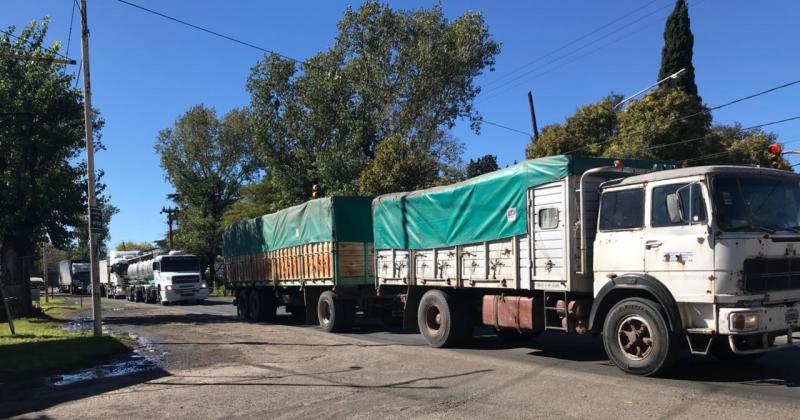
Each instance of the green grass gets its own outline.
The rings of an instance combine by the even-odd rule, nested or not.
[[[36,317],[18,319],[14,321],[16,335],[11,335],[8,323],[0,324],[0,379],[25,379],[46,374],[89,366],[97,362],[130,353],[135,342],[128,337],[114,336],[92,337],[90,332],[67,332],[61,328],[83,309],[79,306],[66,303],[63,298],[51,298],[49,303],[42,302],[42,312]]]
[[[224,286],[217,286],[217,287],[210,290],[209,297],[218,297],[231,296],[231,292],[226,290]]]

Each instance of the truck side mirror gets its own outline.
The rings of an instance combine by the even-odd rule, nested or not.
[[[667,209],[671,224],[672,223],[679,223],[684,221],[680,197],[677,191],[667,195],[666,198]]]

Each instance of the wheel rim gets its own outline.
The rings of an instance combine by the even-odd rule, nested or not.
[[[652,351],[653,347],[653,338],[651,332],[652,330],[648,323],[641,317],[632,315],[625,318],[619,323],[618,330],[618,344],[625,357],[632,360],[642,360],[648,357]]]
[[[321,319],[322,323],[327,325],[330,322],[332,313],[330,304],[326,301],[322,301],[321,304],[320,310]]]
[[[434,334],[438,333],[441,327],[443,319],[443,315],[437,306],[433,305],[426,309],[426,314],[425,318],[426,326],[430,333]]]

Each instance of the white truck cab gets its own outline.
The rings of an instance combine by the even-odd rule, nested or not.
[[[792,332],[797,330],[800,310],[800,212],[800,175],[787,171],[743,166],[705,166],[653,172],[602,183],[597,228],[593,248],[594,294],[596,304],[591,318],[604,319],[602,330],[607,353],[616,364],[631,372],[656,368],[671,357],[678,340],[659,340],[663,335],[686,336],[685,342],[693,353],[711,354],[728,359],[750,358],[778,347],[792,344]],[[642,299],[630,298],[609,307],[599,304],[606,297],[621,290],[641,292]]]
[[[208,298],[209,292],[207,285],[203,282],[200,270],[200,262],[198,257],[177,251],[170,251],[164,254],[156,252],[137,257],[129,260],[128,275],[134,284],[129,292],[129,299],[132,294],[132,300],[150,303],[168,303],[182,301],[202,302]]]

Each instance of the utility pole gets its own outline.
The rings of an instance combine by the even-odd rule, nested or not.
[[[173,223],[175,216],[175,214],[179,211],[175,208],[162,207],[160,214],[167,214],[168,219],[169,233],[169,246],[170,250],[174,250],[173,239]]]
[[[46,242],[42,242],[42,275],[44,283],[45,289],[45,299],[46,303],[49,302],[48,293],[49,285],[48,281],[48,277],[46,261]]]
[[[95,187],[95,180],[93,140],[93,119],[91,103],[91,97],[89,47],[88,42],[89,34],[87,16],[86,0],[80,0],[81,23],[84,102],[86,149],[87,154],[88,206],[89,227],[88,232],[90,260],[90,274],[92,287],[93,329],[93,335],[97,337],[102,336],[102,317],[99,278],[98,248],[96,226],[95,222],[100,219],[100,228],[102,228],[102,218],[97,207],[97,203]]]
[[[529,90],[528,95],[529,106],[532,120],[533,132],[533,138],[534,142],[538,142],[538,138],[539,136],[537,123],[536,119],[533,99],[532,92]]]

